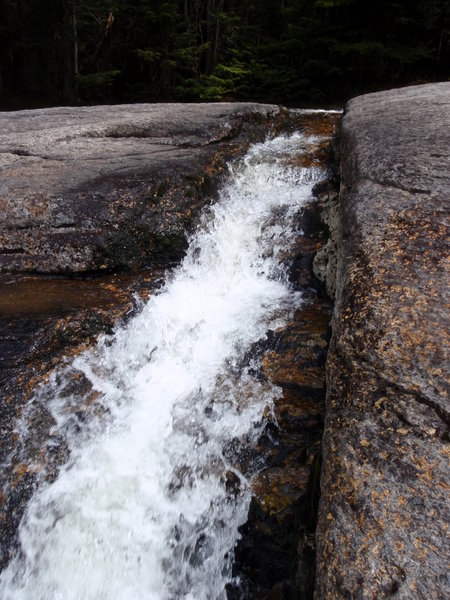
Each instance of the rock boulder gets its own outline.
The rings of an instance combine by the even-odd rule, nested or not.
[[[315,597],[319,600],[361,599],[442,600],[450,597],[447,566],[450,560],[448,525],[450,521],[448,428],[449,422],[448,378],[449,324],[448,214],[450,193],[450,82],[400,89],[359,97],[350,102],[343,117],[340,148],[341,192],[333,223],[334,246],[337,250],[336,291],[332,337],[327,366],[327,400],[323,455],[322,489],[317,536],[318,561]]]
[[[186,230],[207,198],[212,184],[225,161],[252,139],[265,137],[269,118],[279,113],[278,106],[245,103],[214,103],[210,104],[151,104],[73,108],[69,107],[1,113],[0,126],[0,272],[65,273],[141,267],[158,260],[165,263],[183,250]]]

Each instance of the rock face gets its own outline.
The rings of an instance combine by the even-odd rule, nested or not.
[[[448,377],[449,324],[448,313],[448,212],[450,192],[450,82],[395,90],[356,98],[350,102],[343,118],[341,140],[341,191],[332,229],[337,254],[336,295],[327,372],[327,400],[318,531],[318,567],[315,596],[319,600],[396,598],[406,600],[450,598],[447,566],[450,559],[447,528],[450,521],[448,428],[449,422]]]
[[[278,108],[270,105],[217,103],[213,104],[154,104],[77,108],[62,108],[2,113],[0,123],[0,272],[62,273],[140,267],[177,256],[184,246],[184,233],[205,201],[213,178],[224,165],[224,161],[252,138],[265,136],[268,118],[280,112]]]

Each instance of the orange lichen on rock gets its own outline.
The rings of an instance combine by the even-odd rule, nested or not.
[[[350,102],[343,120],[341,143],[341,192],[334,235],[338,246],[336,297],[332,337],[327,366],[327,408],[318,531],[318,567],[315,596],[321,600],[343,600],[349,598],[380,599],[445,598],[450,595],[449,583],[442,577],[450,558],[447,527],[450,520],[448,441],[448,426],[450,422],[448,356],[450,346],[448,300],[448,200],[450,193],[450,166],[448,162],[450,139],[450,83],[388,91],[358,98]]]

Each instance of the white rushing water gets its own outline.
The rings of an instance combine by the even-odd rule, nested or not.
[[[126,326],[100,339],[97,347],[84,353],[53,376],[34,398],[34,405],[48,407],[54,420],[53,438],[65,439],[71,454],[53,483],[43,482],[35,493],[20,524],[20,550],[0,577],[0,596],[5,600],[214,599],[226,598],[225,586],[231,579],[231,564],[239,526],[246,521],[250,497],[249,481],[239,470],[235,456],[243,442],[251,444],[261,432],[264,413],[279,393],[276,387],[253,376],[256,366],[248,357],[252,345],[284,322],[302,299],[291,289],[280,258],[299,233],[293,230],[294,216],[310,196],[313,184],[325,174],[319,169],[294,167],[289,159],[312,142],[296,134],[253,146],[241,164],[234,167],[217,203],[207,209],[183,262],[168,279],[164,286]]]

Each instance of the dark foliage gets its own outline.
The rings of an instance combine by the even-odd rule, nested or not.
[[[42,104],[193,100],[255,100],[296,104],[332,104],[358,93],[407,84],[448,79],[450,70],[450,8],[446,0],[269,0],[0,0],[0,101],[2,108],[17,108]]]

